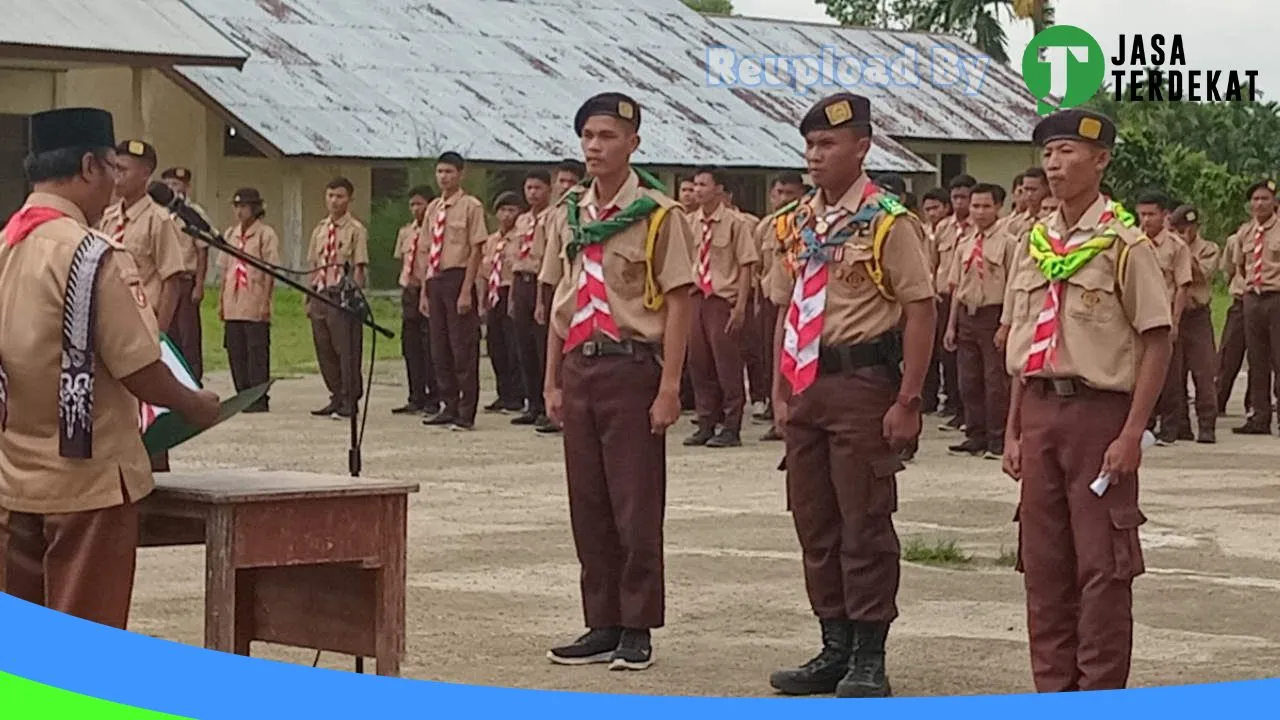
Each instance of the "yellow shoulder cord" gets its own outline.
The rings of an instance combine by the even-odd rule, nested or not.
[[[1124,242],[1122,238],[1117,238],[1122,244],[1117,261],[1117,289],[1123,292],[1125,281],[1125,275],[1127,268],[1127,263],[1130,247],[1128,243]]]
[[[893,302],[894,298],[885,285],[883,268],[881,263],[883,244],[897,215],[889,213],[874,235],[872,251],[872,259],[864,262],[867,273],[879,292],[886,300]]]
[[[662,223],[668,212],[668,208],[660,206],[650,217],[645,246],[645,261],[646,269],[643,305],[646,309],[655,312],[660,311],[664,304],[664,295],[660,292],[654,275],[653,262],[657,238]]]

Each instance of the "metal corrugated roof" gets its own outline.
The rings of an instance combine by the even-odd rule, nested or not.
[[[820,95],[838,91],[837,81],[850,79],[847,88],[872,99],[875,127],[897,138],[1028,143],[1038,118],[1034,101],[1020,76],[1011,67],[994,61],[971,45],[951,36],[843,27],[836,25],[755,18],[709,16],[717,32],[700,39],[709,46],[718,42],[744,57],[821,55],[828,47],[839,57],[857,58],[858,63],[849,63],[850,75],[833,75],[831,84],[816,94],[797,94],[789,88],[766,90],[782,113],[801,112]],[[892,79],[884,66],[895,67]]]
[[[0,56],[28,56],[44,60],[87,60],[93,56],[108,55],[126,58],[131,62],[178,62],[191,65],[240,66],[248,54],[181,0],[0,0]]]
[[[544,162],[579,154],[571,117],[584,98],[605,90],[624,91],[638,99],[644,110],[639,162],[661,165],[717,164],[732,167],[803,167],[802,143],[794,124],[800,114],[769,112],[751,95],[708,86],[696,59],[716,26],[675,0],[309,0],[189,0],[194,8],[252,51],[242,72],[180,67],[180,74],[284,155],[385,159],[419,158],[451,148],[482,162]],[[930,173],[934,167],[882,134],[867,161],[870,169]]]

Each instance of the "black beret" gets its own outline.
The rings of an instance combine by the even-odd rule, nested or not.
[[[883,190],[901,198],[905,196],[907,192],[905,180],[902,176],[896,173],[886,173],[876,177],[874,183]]]
[[[632,124],[637,132],[641,125],[641,109],[639,104],[633,99],[621,93],[602,93],[588,99],[578,110],[575,116],[574,125],[575,133],[580,137],[588,119],[595,116],[607,116],[617,118]]]
[[[192,174],[188,168],[182,167],[173,167],[163,171],[161,175],[161,179],[176,179],[185,182],[190,182]]]
[[[821,100],[811,107],[802,120],[799,127],[801,134],[806,136],[810,131],[834,129],[840,127],[867,129],[871,127],[871,106],[868,98],[850,93],[837,93]]]
[[[1198,224],[1200,221],[1200,216],[1195,207],[1189,204],[1184,204],[1177,207],[1170,216],[1169,220],[1172,225],[1185,225]]]
[[[1249,187],[1246,195],[1246,199],[1251,199],[1254,193],[1258,190],[1264,188],[1271,192],[1274,196],[1277,191],[1277,186],[1276,181],[1269,179],[1264,179],[1256,182]]]
[[[494,209],[496,210],[505,206],[522,206],[522,201],[519,195],[511,191],[504,191],[498,195],[494,202]]]
[[[1052,113],[1041,120],[1034,129],[1032,138],[1034,145],[1043,146],[1052,141],[1066,139],[1083,141],[1093,143],[1109,149],[1114,146],[1117,134],[1115,123],[1109,117],[1092,111],[1081,109],[1069,109]]]
[[[256,188],[240,188],[234,194],[232,200],[232,205],[263,205],[263,200],[259,192]]]
[[[91,148],[110,148],[116,145],[115,141],[112,115],[107,111],[94,108],[66,108],[33,114],[29,119],[29,128],[31,152],[37,155],[62,149]]]
[[[149,161],[153,166],[157,161],[157,155],[155,149],[151,144],[138,140],[129,140],[121,142],[116,148],[117,155],[126,155],[140,158]]]

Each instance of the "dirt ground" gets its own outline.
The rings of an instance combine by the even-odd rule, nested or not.
[[[797,543],[776,466],[782,445],[757,443],[763,426],[746,427],[744,448],[723,450],[682,448],[679,441],[690,429],[686,418],[669,439],[669,498],[666,527],[667,627],[655,633],[655,666],[645,673],[612,673],[601,667],[554,667],[544,657],[545,650],[582,632],[576,561],[569,529],[560,440],[509,425],[509,416],[481,413],[473,434],[433,430],[388,412],[403,401],[402,365],[386,362],[377,370],[364,449],[364,476],[416,480],[422,489],[410,499],[406,677],[472,684],[598,692],[727,696],[769,696],[768,673],[809,659],[817,648],[817,626],[807,606]],[[1229,429],[1240,422],[1238,397],[1229,416],[1220,421],[1218,446],[1184,444],[1148,451],[1142,478],[1142,507],[1150,521],[1142,530],[1149,572],[1136,582],[1134,687],[1267,677],[1280,662],[1280,623],[1270,622],[1280,604],[1280,438],[1232,436]],[[900,477],[900,510],[895,519],[903,541],[954,541],[975,559],[965,567],[942,568],[904,562],[899,600],[901,615],[890,636],[889,670],[898,696],[1031,692],[1021,577],[998,560],[1017,545],[1012,516],[1017,490],[994,461],[950,457],[936,418],[927,418],[921,453]],[[326,399],[318,376],[277,382],[269,415],[240,416],[172,453],[173,470],[242,467],[346,474],[347,424],[306,414]],[[203,552],[198,547],[141,551],[131,630],[198,646],[202,642]],[[254,656],[310,665],[315,652],[254,644]],[[322,667],[351,669],[352,658],[324,653]],[[207,381],[212,390],[229,394],[229,377],[218,373]],[[486,376],[480,403],[492,400],[492,380]]]

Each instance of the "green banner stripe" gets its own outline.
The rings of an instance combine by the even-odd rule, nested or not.
[[[86,718],[97,720],[192,720],[187,718],[134,708],[69,692],[0,672],[0,698],[4,698],[2,715],[7,720],[82,720]]]

